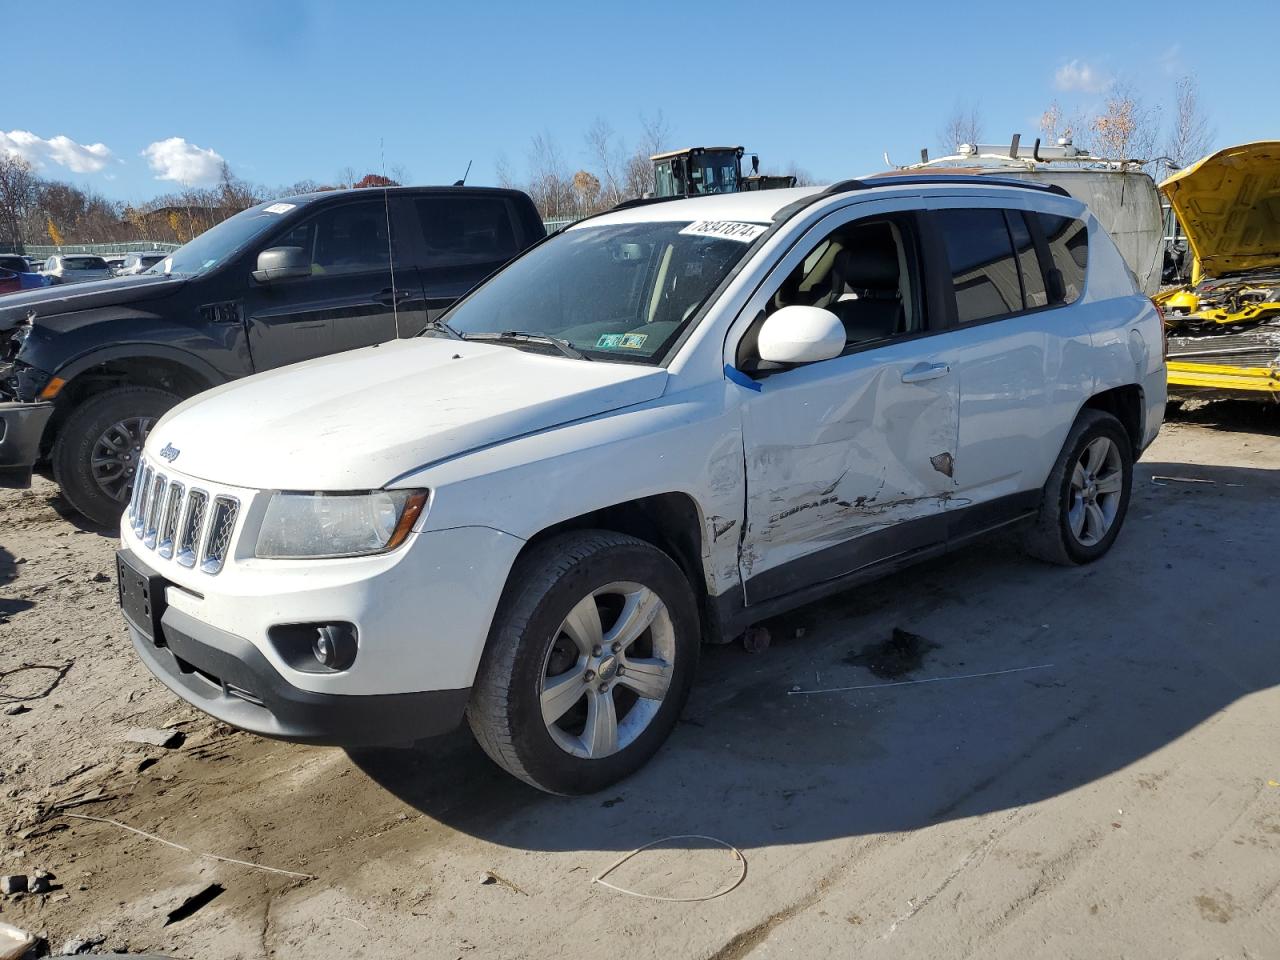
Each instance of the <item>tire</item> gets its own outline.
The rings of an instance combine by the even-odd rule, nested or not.
[[[120,387],[89,396],[67,417],[60,430],[51,455],[53,474],[67,501],[82,515],[100,526],[115,526],[127,504],[142,444],[151,428],[160,417],[182,399],[175,394],[151,387]],[[109,460],[102,455],[109,450],[117,450],[119,454]]]
[[[687,698],[696,667],[700,636],[696,603],[687,579],[671,558],[650,543],[605,530],[560,534],[530,550],[515,563],[490,632],[467,710],[469,726],[485,752],[509,773],[550,794],[579,795],[596,792],[632,774],[646,763],[668,737]],[[620,630],[621,649],[615,654],[609,640],[623,625],[629,613],[632,630]],[[612,753],[608,736],[610,709],[612,703],[614,739]],[[602,639],[593,654],[590,637]],[[637,696],[636,688],[644,688],[651,696]]]
[[[1030,554],[1047,562],[1063,565],[1077,565],[1093,562],[1107,553],[1123,525],[1131,495],[1134,458],[1129,434],[1115,417],[1102,411],[1086,409],[1077,418],[1045,485],[1038,515],[1026,535],[1025,546]],[[1092,469],[1088,469],[1099,451],[1105,451]],[[1075,473],[1078,465],[1084,473]]]

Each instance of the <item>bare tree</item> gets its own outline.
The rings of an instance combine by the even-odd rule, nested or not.
[[[1173,168],[1183,168],[1208,153],[1213,131],[1200,105],[1197,82],[1194,76],[1187,75],[1178,79],[1176,86],[1173,124],[1166,141],[1165,152]]]
[[[31,212],[36,197],[37,181],[31,166],[23,157],[5,152],[0,154],[0,227],[15,245],[21,244],[23,240],[23,225]]]
[[[508,189],[514,189],[518,188],[516,179],[512,171],[509,159],[504,153],[499,155],[495,163],[495,177],[500,187]]]
[[[652,118],[641,114],[641,125],[642,135],[636,148],[626,162],[624,173],[625,193],[631,197],[639,197],[652,192],[655,187],[653,167],[650,156],[671,148],[669,126],[660,109]]]
[[[1094,118],[1090,126],[1090,150],[1096,155],[1110,159],[1151,161],[1155,154],[1159,128],[1159,109],[1146,106],[1129,83],[1122,83],[1112,87],[1106,98],[1103,111]]]
[[[982,133],[982,121],[978,107],[971,103],[967,105],[958,100],[952,112],[937,136],[945,152],[949,154],[955,154],[962,144],[976,144],[980,141]]]
[[[526,188],[544,219],[575,216],[578,211],[578,204],[572,180],[560,150],[549,133],[539,133],[531,139],[529,154],[530,182]]]
[[[599,202],[601,206],[612,207],[626,198],[624,175],[626,162],[611,126],[605,119],[597,117],[588,129],[585,138],[588,150],[599,172]]]

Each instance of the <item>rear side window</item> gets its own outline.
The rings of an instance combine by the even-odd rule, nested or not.
[[[1070,304],[1079,298],[1084,289],[1088,262],[1088,242],[1087,227],[1081,220],[1039,212],[1034,214],[1045,237],[1057,278],[1051,278],[1049,283],[1051,299],[1055,302]],[[1056,281],[1060,281],[1062,287],[1055,291]]]
[[[509,204],[500,197],[439,197],[420,198],[415,203],[425,245],[425,267],[461,264],[501,263],[512,257],[520,250]]]
[[[1016,210],[1007,211],[1009,228],[1018,264],[1023,287],[1024,302],[1027,310],[1047,306],[1048,296],[1033,238],[1024,218],[1023,212]]]
[[[933,217],[942,233],[951,273],[959,323],[968,323],[993,319],[1019,312],[1023,309],[1019,268],[1002,209],[972,209],[938,210]]]

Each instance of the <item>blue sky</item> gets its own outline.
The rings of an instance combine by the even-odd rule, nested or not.
[[[361,173],[380,170],[379,140],[385,141],[386,165],[406,168],[413,183],[450,182],[474,159],[470,183],[492,183],[501,156],[518,174],[525,165],[530,137],[547,133],[573,169],[590,164],[582,134],[594,119],[603,116],[629,145],[638,139],[641,115],[663,114],[674,145],[742,142],[769,167],[795,163],[825,181],[883,168],[882,152],[907,163],[929,146],[958,103],[977,105],[989,142],[1019,130],[1029,142],[1041,111],[1056,97],[1067,113],[1100,105],[1109,82],[1127,82],[1168,121],[1176,76],[1194,69],[1218,145],[1280,137],[1280,85],[1269,51],[1280,26],[1280,3],[1158,3],[897,3],[576,3],[306,3],[290,0],[214,3],[176,0],[138,9],[62,3],[54,23],[36,3],[6,4],[6,95],[0,117],[0,149],[18,150],[42,164],[41,171],[128,200],[144,199],[206,175],[221,157],[249,181],[277,185],[304,179],[332,180],[344,166]],[[1263,38],[1263,50],[1250,53],[1251,37]]]

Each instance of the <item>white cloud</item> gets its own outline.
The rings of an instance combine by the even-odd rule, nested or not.
[[[1054,83],[1055,88],[1061,91],[1075,91],[1094,94],[1103,92],[1113,85],[1113,78],[1098,68],[1084,61],[1076,59],[1062,65],[1055,74]]]
[[[43,169],[52,164],[64,167],[75,173],[91,173],[101,171],[113,158],[112,151],[102,143],[82,144],[62,135],[44,139],[29,131],[22,130],[0,131],[0,152],[20,156],[37,169]]]
[[[154,142],[141,152],[156,175],[156,179],[173,181],[188,185],[208,185],[218,180],[225,159],[212,149],[201,148],[180,137],[172,137],[161,141]]]

